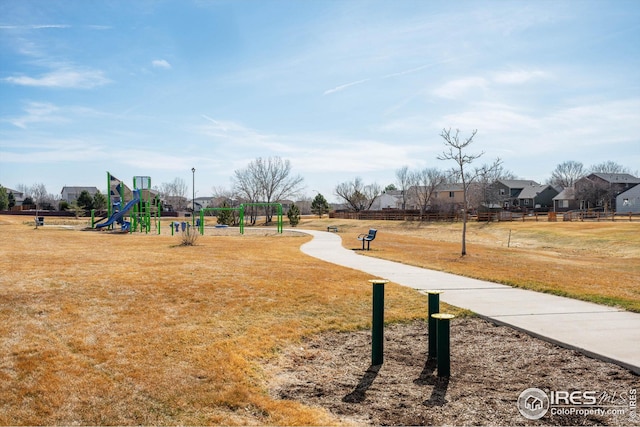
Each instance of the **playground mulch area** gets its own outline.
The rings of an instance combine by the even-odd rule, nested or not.
[[[427,362],[427,327],[424,321],[389,325],[385,327],[384,362],[382,366],[371,366],[371,348],[370,331],[325,333],[288,348],[278,360],[271,363],[269,370],[274,379],[270,385],[270,392],[274,398],[289,399],[324,408],[344,422],[368,425],[640,425],[640,417],[633,418],[630,409],[630,390],[639,388],[640,378],[624,368],[588,357],[575,351],[556,346],[505,326],[498,326],[476,317],[466,317],[453,320],[451,332],[451,379],[438,378],[434,361]],[[540,420],[528,420],[521,415],[516,405],[520,393],[532,387],[548,391],[596,391],[600,405],[581,414],[585,407],[570,404],[561,415],[551,408]],[[622,414],[600,414],[597,410],[615,409]]]

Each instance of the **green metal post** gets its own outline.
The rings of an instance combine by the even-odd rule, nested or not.
[[[372,365],[383,365],[384,330],[384,284],[389,282],[386,280],[374,279],[369,281],[373,286],[372,322]]]
[[[428,358],[433,359],[437,357],[437,338],[436,318],[432,317],[433,314],[439,313],[439,296],[442,291],[438,290],[427,290],[428,298]]]
[[[204,214],[206,210],[207,209],[201,209],[200,212],[200,218],[199,231],[201,235],[204,235]]]
[[[278,233],[282,233],[283,231],[283,217],[282,204],[278,204],[278,226],[277,224]]]
[[[239,224],[240,232],[243,236],[244,232],[244,206],[242,203],[240,206],[240,213]]]
[[[450,320],[454,318],[454,315],[445,313],[433,314],[437,321],[437,344],[438,348],[437,361],[437,377],[450,377]]]
[[[91,228],[93,229],[95,225],[95,209],[91,209]]]

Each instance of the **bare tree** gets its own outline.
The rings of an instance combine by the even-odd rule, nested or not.
[[[234,190],[238,195],[239,199],[249,203],[256,203],[259,201],[261,190],[259,182],[252,172],[252,171],[248,166],[247,168],[234,171],[233,185]],[[248,215],[250,225],[255,225],[257,218],[257,211],[254,206],[249,208],[251,209],[245,210],[245,215]]]
[[[472,142],[478,130],[474,130],[470,136],[462,141],[460,139],[460,131],[456,130],[454,134],[451,133],[451,129],[443,129],[441,135],[448,150],[444,151],[438,158],[440,160],[455,160],[456,166],[452,171],[458,178],[461,182],[463,187],[463,207],[462,211],[463,223],[461,255],[466,256],[466,236],[467,214],[469,203],[468,197],[470,187],[482,173],[486,174],[492,169],[500,167],[501,161],[498,159],[490,166],[485,170],[482,168],[469,171],[468,166],[485,153],[483,152],[476,154],[467,154],[465,151]]]
[[[370,209],[375,200],[379,197],[382,191],[380,185],[376,183],[365,185],[360,177],[356,177],[354,181],[341,183],[336,187],[334,191],[336,195],[347,203],[351,209],[357,212]]]
[[[594,165],[590,166],[590,173],[609,173],[614,174],[618,173],[623,174],[623,173],[627,174],[631,173],[629,169],[613,161],[607,161]]]
[[[162,183],[157,190],[162,198],[168,202],[177,211],[187,209],[187,197],[188,187],[184,180],[178,177],[176,177],[172,182],[166,183]]]
[[[46,187],[43,183],[34,184],[29,191],[36,206],[36,218],[38,215],[38,210],[41,209],[49,196],[47,192]],[[36,228],[38,228],[38,222],[36,219]]]
[[[478,172],[477,182],[470,193],[469,198],[470,206],[477,209],[483,205],[488,208],[498,204],[504,199],[500,194],[498,188],[494,185],[497,181],[502,179],[509,180],[514,180],[518,178],[510,171],[504,169],[498,161],[498,165],[489,165],[485,164],[477,170]]]
[[[566,161],[556,166],[558,167],[553,171],[548,183],[553,186],[561,186],[564,188],[569,188],[574,186],[575,182],[586,175],[583,164],[581,162],[573,161]]]
[[[442,171],[436,168],[426,168],[422,170],[410,173],[411,192],[410,196],[414,197],[420,206],[421,216],[425,213],[427,209],[430,205],[439,185],[443,184],[446,180],[446,174]]]
[[[253,161],[244,169],[234,171],[234,187],[239,194],[246,197],[252,203],[276,203],[287,198],[295,196],[302,188],[303,178],[299,175],[291,176],[291,165],[289,160],[283,160],[278,156],[265,159],[259,158]],[[272,221],[273,209],[269,206],[265,206],[266,224]],[[255,217],[252,215],[252,223],[255,224]]]
[[[407,191],[410,185],[410,174],[408,166],[404,165],[400,169],[396,170],[396,178],[399,185],[402,197],[402,210],[406,210],[407,195]]]

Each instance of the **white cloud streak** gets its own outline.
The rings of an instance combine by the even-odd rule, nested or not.
[[[99,70],[86,70],[60,69],[43,75],[38,77],[22,76],[17,76],[7,77],[2,80],[8,83],[21,86],[60,88],[65,88],[88,89],[104,85],[110,83],[109,79],[105,77],[103,72]]]
[[[350,87],[364,83],[371,80],[372,79],[366,78],[368,79],[364,79],[337,86],[337,87],[327,90],[322,94],[324,95],[328,95],[337,92],[341,91]]]

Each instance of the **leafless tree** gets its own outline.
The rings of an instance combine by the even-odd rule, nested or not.
[[[185,210],[188,204],[187,199],[188,186],[183,179],[176,177],[172,182],[166,183],[162,183],[157,190],[160,194],[161,197],[173,206],[174,210]]]
[[[43,183],[39,183],[33,185],[30,190],[31,196],[36,206],[36,218],[38,215],[38,210],[43,208],[43,206],[50,196],[47,192],[46,187]],[[36,219],[36,228],[38,228],[38,222]]]
[[[483,205],[488,208],[501,202],[503,196],[500,196],[498,188],[495,185],[496,181],[503,179],[511,180],[512,179],[517,179],[516,175],[509,171],[504,169],[498,158],[498,165],[489,165],[485,164],[477,170],[478,174],[477,181],[469,196],[469,203],[472,208],[477,209]]]
[[[411,192],[410,196],[414,197],[420,207],[421,214],[424,214],[431,203],[438,186],[446,182],[446,174],[442,171],[436,168],[426,168],[422,170],[410,173]]]
[[[284,160],[277,156],[264,159],[258,158],[250,163],[245,169],[237,170],[234,173],[234,188],[242,197],[246,197],[250,203],[274,203],[294,196],[301,191],[302,187],[303,179],[300,175],[292,175],[291,165],[289,160]],[[272,221],[273,209],[269,206],[265,206],[266,224]],[[255,224],[255,216],[252,216],[252,223]]]
[[[606,161],[599,164],[593,165],[590,168],[590,173],[609,173],[614,174],[618,173],[623,174],[623,173],[630,174],[630,169],[627,168],[613,161]]]
[[[396,177],[402,197],[402,209],[405,210],[406,208],[407,196],[407,191],[410,185],[410,174],[409,167],[405,165],[400,168],[401,169],[396,170]]]
[[[374,202],[380,195],[382,191],[380,185],[376,183],[365,185],[360,177],[356,177],[352,182],[344,182],[336,186],[334,191],[336,196],[345,201],[353,211],[358,211],[369,210]]]
[[[583,164],[581,162],[573,161],[566,161],[558,165],[552,173],[551,177],[548,182],[551,186],[561,186],[564,188],[569,188],[574,186],[575,182],[586,175]]]
[[[477,179],[480,175],[500,166],[501,162],[498,158],[494,163],[485,170],[482,168],[470,171],[468,166],[485,153],[469,154],[465,151],[473,141],[473,139],[477,133],[477,130],[472,131],[472,135],[462,141],[460,138],[460,132],[458,129],[453,134],[450,129],[443,129],[441,135],[447,148],[438,158],[440,160],[452,160],[456,163],[456,167],[452,170],[452,174],[456,175],[462,184],[463,188],[463,207],[462,212],[463,222],[463,226],[461,248],[461,255],[466,256],[466,239],[467,213],[469,206],[469,188]]]

